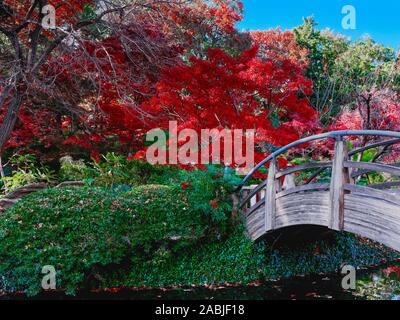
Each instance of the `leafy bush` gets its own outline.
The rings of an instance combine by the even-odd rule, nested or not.
[[[36,157],[33,155],[27,154],[29,155],[15,155],[10,158],[8,164],[12,169],[10,174],[0,178],[0,182],[2,183],[2,188],[5,193],[11,192],[19,188],[32,183],[43,182],[51,183],[56,180],[56,174],[46,166],[40,165],[37,164]]]
[[[370,300],[400,300],[400,268],[395,265],[389,267],[382,270],[376,270],[371,274],[366,275],[361,278],[357,280],[356,292],[355,295],[360,298]]]
[[[60,179],[63,181],[70,180],[87,180],[92,181],[94,185],[101,186],[112,186],[121,184],[128,185],[159,184],[165,181],[165,176],[174,176],[179,172],[179,168],[175,167],[152,165],[146,162],[137,160],[129,160],[124,156],[113,153],[109,153],[101,157],[102,161],[98,162],[94,162],[87,164],[81,160],[74,160],[70,157],[65,157],[61,159]]]
[[[104,186],[114,188],[151,184],[165,185],[172,186],[177,193],[181,193],[187,200],[192,212],[198,212],[208,218],[210,227],[214,226],[216,231],[220,231],[228,226],[229,215],[226,214],[232,211],[232,201],[231,194],[238,184],[240,180],[230,168],[220,168],[216,166],[209,166],[203,170],[195,169],[190,171],[182,170],[177,167],[162,166],[152,165],[146,162],[135,160],[128,160],[123,156],[119,156],[113,153],[103,156],[103,161],[86,165],[80,161],[74,161],[68,157],[63,159],[61,169],[61,175],[63,179],[70,180],[85,180],[96,186]]]
[[[22,289],[32,294],[37,293],[40,289],[42,275],[41,268],[46,265],[53,265],[57,271],[57,285],[73,293],[77,287],[98,286],[107,278],[126,269],[130,270],[131,263],[141,261],[162,262],[165,256],[169,256],[203,238],[212,239],[211,231],[218,231],[209,227],[209,219],[199,210],[191,208],[183,190],[168,186],[156,185],[138,186],[127,193],[103,188],[76,188],[48,189],[28,196],[6,212],[0,220],[0,275],[6,278],[4,282],[13,283],[16,289]]]
[[[41,268],[46,265],[52,265],[57,269],[57,284],[71,293],[79,286],[101,282],[109,273],[128,267],[132,258],[149,259],[158,249],[174,250],[175,240],[180,238],[184,240],[178,242],[180,248],[204,235],[207,228],[201,215],[190,210],[185,200],[173,192],[173,188],[166,186],[146,186],[137,188],[125,195],[109,193],[107,189],[98,188],[88,189],[71,188],[59,189],[50,189],[28,196],[4,214],[0,220],[0,273],[9,283],[13,283],[17,289],[23,289],[33,294],[40,290],[41,280]]]
[[[59,177],[61,181],[81,181],[86,179],[92,174],[91,170],[82,159],[75,160],[70,156],[65,156],[60,159],[60,166]]]
[[[223,169],[214,166],[210,166],[203,170],[197,170],[189,171],[181,170],[173,177],[166,177],[165,183],[172,185],[183,193],[186,197],[192,211],[199,212],[208,218],[210,227],[214,226],[216,231],[227,231],[231,216],[227,213],[231,213],[233,209],[231,196],[240,180],[229,168]]]
[[[136,245],[150,244],[158,242],[164,242],[180,240],[180,246],[187,241],[193,241],[206,235],[208,226],[206,221],[199,211],[194,210],[189,204],[183,193],[178,192],[173,187],[162,185],[146,185],[137,187],[124,196],[130,200],[130,207],[136,217],[138,224],[135,228],[135,236],[140,240]],[[155,247],[147,247],[148,251]],[[166,242],[162,246],[167,247]]]
[[[25,290],[31,294],[37,293],[40,289],[41,280],[41,268],[46,265],[53,265],[57,271],[57,286],[62,287],[71,292],[95,270],[96,265],[105,265],[113,263],[121,263],[129,249],[129,242],[122,237],[129,234],[129,228],[133,223],[133,215],[129,208],[123,208],[125,203],[109,196],[105,190],[95,189],[89,191],[73,188],[66,189],[50,189],[28,196],[4,214],[0,220],[0,274],[5,275],[8,281],[14,283],[15,288]]]
[[[343,264],[350,264],[356,267],[375,265],[396,258],[398,254],[390,250],[386,250],[378,245],[367,245],[351,234],[345,233],[337,233],[333,243],[327,243],[323,241],[315,241],[303,244],[303,246],[275,248],[269,243],[265,241],[254,244],[246,237],[242,226],[238,225],[228,238],[223,240],[188,247],[174,255],[164,256],[162,263],[154,263],[154,260],[136,261],[132,267],[131,272],[119,281],[114,279],[108,283],[108,287],[121,286],[129,286],[166,287],[180,285],[224,285],[228,283],[237,283],[246,284],[267,279],[287,278],[300,275],[327,273],[337,272]],[[316,253],[316,248],[320,248],[320,252]]]

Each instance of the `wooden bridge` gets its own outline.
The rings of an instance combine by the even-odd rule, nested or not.
[[[246,224],[247,231],[252,240],[256,240],[271,231],[290,226],[299,225],[318,225],[339,231],[343,230],[380,242],[400,252],[400,180],[396,180],[400,175],[400,164],[377,162],[383,158],[387,158],[391,153],[396,152],[395,146],[400,144],[400,132],[380,131],[372,130],[368,131],[335,131],[302,139],[277,150],[255,167],[246,177],[242,183],[241,200],[240,205]],[[334,139],[334,151],[331,161],[308,163],[280,169],[278,165],[277,158],[287,152],[312,141],[321,140],[325,142],[330,139]],[[348,150],[348,143],[345,137],[364,137],[369,136],[378,137],[382,140],[354,150]],[[245,186],[246,182],[260,169],[269,163],[268,178],[261,185]],[[360,178],[380,171],[383,182],[360,185]],[[306,172],[314,171],[307,179],[296,186],[294,174],[306,170]],[[362,153],[372,149],[377,153],[370,162],[362,162]],[[313,183],[323,172],[327,178],[327,182]]]

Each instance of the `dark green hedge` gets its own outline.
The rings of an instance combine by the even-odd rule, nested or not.
[[[82,188],[49,189],[28,196],[4,214],[0,220],[0,274],[16,289],[24,289],[33,294],[40,290],[42,274],[41,270],[44,265],[53,265],[58,271],[56,284],[70,292],[81,286],[99,286],[109,276],[122,270],[130,270],[132,261],[152,260],[154,255],[158,256],[162,251],[173,252],[180,250],[206,236],[208,231],[209,220],[200,210],[191,210],[185,195],[172,187],[158,185],[139,186],[125,194],[112,192],[108,189],[96,188]]]

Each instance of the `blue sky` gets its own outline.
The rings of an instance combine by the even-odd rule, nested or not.
[[[243,29],[250,30],[263,30],[280,26],[282,30],[294,28],[302,23],[302,17],[313,16],[318,23],[318,29],[329,28],[350,37],[353,41],[364,35],[368,34],[378,42],[392,47],[396,49],[400,49],[400,0],[293,0],[243,0],[245,9],[244,16],[244,20],[238,24],[239,30]],[[341,12],[344,5],[351,5],[355,7],[356,11],[357,24],[355,30],[344,30],[342,27],[342,19],[344,16]]]

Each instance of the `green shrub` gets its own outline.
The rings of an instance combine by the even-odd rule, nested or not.
[[[2,189],[4,193],[8,193],[26,185],[39,182],[43,182],[50,183],[56,180],[56,174],[51,170],[48,167],[38,164],[37,160],[35,155],[28,154],[26,155],[14,155],[9,159],[8,164],[11,169],[9,174],[4,177],[0,177],[0,184]]]
[[[226,239],[209,243],[203,243],[190,246],[172,255],[163,255],[162,261],[148,260],[135,261],[129,274],[121,281],[114,279],[108,283],[108,287],[121,286],[128,286],[167,287],[179,285],[223,285],[227,283],[241,283],[245,285],[249,283],[268,279],[289,278],[294,276],[337,272],[343,264],[348,264],[358,267],[374,265],[399,257],[398,253],[388,250],[377,244],[367,244],[351,234],[345,233],[337,233],[333,244],[322,241],[305,242],[300,245],[284,247],[276,249],[273,244],[264,241],[254,244],[246,237],[242,226],[238,225]],[[315,248],[320,246],[320,253],[316,255]]]
[[[152,165],[146,162],[137,160],[127,160],[126,157],[117,155],[112,153],[103,156],[103,161],[88,166],[79,161],[74,161],[70,158],[65,158],[62,162],[61,172],[64,179],[68,176],[68,180],[84,180],[88,181],[90,185],[103,186],[114,188],[129,188],[129,186],[134,186],[150,184],[155,184],[172,186],[176,193],[182,194],[187,200],[192,212],[199,213],[209,220],[210,229],[214,228],[215,234],[221,231],[224,233],[229,225],[229,213],[233,211],[231,194],[239,183],[240,179],[235,175],[231,169],[220,168],[216,166],[209,166],[203,170],[196,169],[190,170],[182,170],[177,167],[163,166]]]
[[[75,160],[70,156],[65,156],[60,159],[60,164],[59,177],[61,181],[81,181],[86,179],[92,175],[92,171],[90,167],[87,166],[83,159]]]
[[[146,185],[137,187],[125,194],[125,198],[128,198],[131,202],[131,207],[134,213],[138,217],[140,222],[134,230],[136,237],[143,239],[148,243],[176,240],[180,239],[180,246],[188,240],[193,241],[206,235],[208,226],[206,221],[199,211],[194,210],[190,207],[185,195],[174,188],[170,186],[160,185]]]
[[[230,226],[231,218],[230,214],[233,210],[232,195],[240,180],[230,169],[222,169],[214,166],[210,166],[203,170],[196,169],[191,171],[181,170],[173,177],[166,178],[166,183],[175,187],[176,190],[181,190],[188,202],[192,211],[199,212],[204,216],[208,218],[210,228],[214,228],[217,233],[222,232],[221,236],[228,231],[228,227]]]
[[[90,180],[94,185],[101,186],[128,185],[161,184],[170,176],[176,176],[180,168],[167,166],[152,165],[144,161],[134,160],[128,160],[126,156],[109,153],[102,156],[102,161],[98,162],[85,163],[81,160],[74,160],[70,157],[65,157],[61,159],[60,178],[62,181],[73,180]]]
[[[0,220],[0,275],[5,278],[4,282],[12,283],[16,290],[21,289],[33,295],[41,289],[41,268],[46,265],[53,265],[57,271],[57,286],[72,294],[78,287],[99,287],[105,279],[130,269],[132,261],[162,260],[163,255],[170,255],[206,235],[207,223],[199,211],[191,211],[182,193],[178,193],[171,187],[154,185],[138,187],[125,194],[114,192],[101,188],[77,188],[49,189],[27,196],[15,206],[4,213]]]

